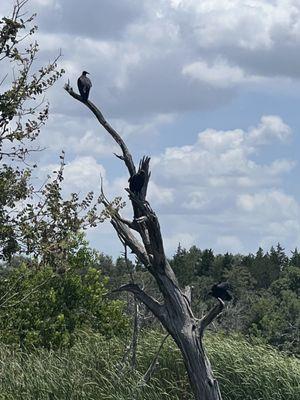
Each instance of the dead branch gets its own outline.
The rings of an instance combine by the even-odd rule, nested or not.
[[[224,307],[224,303],[222,299],[218,298],[218,303],[200,320],[199,327],[199,332],[200,336],[203,336],[204,332],[204,331],[208,326],[211,322],[212,323],[215,318],[222,312]]]
[[[149,367],[143,377],[143,381],[146,385],[149,382],[153,374],[158,363],[157,362],[159,355],[163,347],[163,346],[170,334],[168,333],[163,339],[152,361]]]
[[[136,254],[139,259],[144,265],[147,269],[151,266],[151,262],[145,249],[143,246],[133,234],[130,230],[129,227],[119,220],[118,219],[117,217],[113,217],[111,221],[111,222],[118,234],[122,239],[122,240],[131,250],[134,254]]]
[[[155,316],[161,321],[164,317],[165,310],[163,305],[161,304],[155,299],[142,290],[137,284],[135,284],[129,283],[131,284],[126,284],[117,289],[116,289],[112,292],[120,292],[125,291],[130,292],[136,296],[136,298],[146,305]]]
[[[135,166],[130,153],[125,143],[117,131],[113,129],[109,123],[105,119],[101,111],[89,100],[84,102],[79,94],[75,93],[70,85],[66,84],[64,88],[72,97],[81,102],[89,108],[93,113],[97,119],[100,123],[112,137],[121,148],[124,155],[118,158],[123,159],[126,165],[129,172],[130,176],[134,175],[136,172]]]

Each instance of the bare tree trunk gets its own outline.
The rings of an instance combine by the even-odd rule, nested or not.
[[[150,157],[143,157],[140,161],[138,170],[145,172],[146,178],[141,192],[138,196],[127,189],[133,208],[134,219],[130,221],[122,218],[117,210],[111,212],[111,222],[123,244],[128,246],[155,279],[164,300],[162,304],[148,294],[137,285],[132,282],[122,286],[116,290],[130,292],[140,301],[146,305],[159,320],[172,337],[180,349],[193,392],[196,400],[222,400],[217,381],[213,377],[211,366],[204,350],[202,340],[205,329],[223,309],[224,305],[223,301],[219,298],[217,305],[205,316],[200,320],[195,318],[191,309],[190,296],[179,287],[176,277],[166,258],[158,218],[146,199],[147,188],[150,176],[149,167]],[[72,97],[86,105],[93,113],[99,122],[113,138],[121,148],[122,154],[116,156],[124,161],[131,177],[137,172],[129,151],[121,136],[110,126],[99,109],[90,101],[83,101],[80,95],[76,94],[70,86],[66,84],[65,88]],[[104,195],[102,190],[102,203],[111,211],[111,205]],[[132,232],[139,232],[140,241]]]
[[[224,304],[221,300],[204,318],[199,321],[193,315],[190,305],[190,298],[180,290],[177,284],[171,278],[173,271],[167,262],[163,271],[170,272],[157,279],[162,279],[161,285],[168,289],[168,294],[165,300],[166,313],[161,321],[166,329],[171,335],[181,351],[183,359],[194,395],[196,400],[221,400],[221,395],[219,389],[218,383],[214,377],[210,363],[205,353],[202,342],[204,330],[209,323],[222,311]]]

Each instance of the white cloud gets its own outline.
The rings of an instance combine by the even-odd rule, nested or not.
[[[58,8],[59,6],[59,2],[56,0],[31,0],[31,3],[34,5],[36,5],[44,7],[53,7]]]
[[[295,163],[289,160],[275,160],[269,164],[259,164],[252,159],[251,154],[259,152],[259,144],[271,142],[275,139],[283,141],[290,136],[290,128],[277,116],[263,116],[257,128],[252,128],[248,132],[240,129],[228,131],[220,131],[209,129],[199,133],[197,142],[193,145],[187,145],[180,147],[171,147],[166,149],[164,154],[154,160],[154,165],[167,180],[175,179],[181,184],[198,187],[224,188],[243,187],[251,186],[256,187],[274,185],[280,178],[282,173],[290,171],[294,167]]]
[[[194,245],[197,239],[197,235],[191,234],[187,232],[182,232],[184,233],[179,233],[168,236],[166,235],[164,240],[164,244],[165,250],[167,254],[174,254],[177,248],[179,243],[184,248],[189,248],[193,245]]]
[[[289,36],[296,38],[299,33],[299,24],[297,20],[300,8],[297,0],[282,0],[277,1],[261,0],[242,1],[238,0],[204,0],[200,2],[192,0],[177,1],[177,19],[181,25],[185,24],[189,17],[193,36],[197,39],[199,44],[206,47],[225,45],[255,50],[259,48],[268,49],[276,43],[276,30],[289,33]]]
[[[291,134],[290,128],[277,116],[263,116],[257,126],[248,130],[238,129],[227,131],[220,131],[209,129],[199,133],[197,140],[194,144],[167,148],[163,154],[153,160],[152,168],[153,172],[152,177],[160,186],[172,188],[173,202],[159,207],[164,215],[176,215],[181,222],[177,224],[176,231],[187,232],[204,246],[214,248],[220,251],[237,251],[244,252],[253,243],[261,243],[273,232],[279,242],[285,243],[289,240],[294,243],[300,236],[300,227],[298,222],[300,206],[297,201],[282,188],[284,174],[289,173],[296,163],[286,159],[275,159],[267,164],[259,155],[262,144],[272,147],[275,141],[285,143]],[[276,224],[282,224],[283,228],[275,233],[272,230]],[[268,148],[264,148],[264,155],[268,152]]]
[[[112,154],[118,150],[117,146],[101,126],[100,127],[95,119],[91,117],[87,117],[82,113],[67,119],[65,115],[52,113],[46,126],[42,131],[38,139],[41,147],[46,147],[48,151],[58,153],[63,149],[69,157],[71,153],[78,155],[83,155],[104,156]]]
[[[256,83],[263,80],[262,78],[257,76],[247,75],[240,67],[236,66],[232,66],[228,64],[225,60],[220,59],[210,64],[206,61],[203,60],[194,62],[190,64],[184,66],[182,70],[183,75],[186,75],[190,77],[195,80],[206,83],[213,86],[217,88],[224,88],[233,87],[239,84],[246,83]]]
[[[136,123],[128,122],[124,119],[113,119],[112,123],[123,138],[134,137],[140,136],[145,138],[150,136],[153,138],[154,135],[158,135],[162,126],[170,123],[174,121],[175,116],[171,114],[162,114],[158,113],[158,114],[150,118],[144,119],[140,122]]]
[[[293,219],[299,219],[299,205],[294,198],[278,190],[271,190],[269,191],[263,191],[259,193],[251,194],[242,194],[237,196],[237,206],[243,211],[247,212],[251,212],[252,216],[255,215],[258,220],[262,217],[265,219],[275,220],[281,219],[285,220],[286,218]]]
[[[286,78],[299,77],[300,26],[299,22],[300,6],[295,0],[271,2],[264,0],[254,0],[243,2],[239,0],[169,1],[156,0],[151,3],[128,0],[113,4],[107,0],[98,4],[95,0],[88,0],[87,4],[74,7],[72,1],[35,0],[53,6],[45,7],[40,6],[39,17],[41,28],[39,35],[43,58],[48,61],[50,52],[55,55],[60,47],[64,56],[60,61],[67,72],[65,80],[69,79],[76,89],[76,80],[83,68],[90,72],[93,83],[91,98],[97,104],[104,105],[109,115],[115,118],[134,117],[157,114],[176,114],[191,110],[213,109],[229,101],[236,93],[235,89],[244,86],[260,92],[278,85],[283,92],[291,89]],[[60,112],[68,107],[57,92],[53,103]],[[78,24],[84,6],[90,24]],[[102,24],[94,21],[101,13]],[[60,11],[55,11],[54,3],[59,3]]]
[[[282,141],[286,141],[291,135],[291,130],[289,126],[283,122],[281,118],[277,116],[271,115],[261,117],[261,122],[257,128],[253,128],[249,133],[249,138],[250,142],[254,142],[256,144],[264,144],[275,138]]]
[[[71,162],[67,162],[64,171],[64,187],[67,192],[74,192],[84,194],[89,191],[97,191],[97,189],[100,194],[100,176],[102,176],[105,183],[106,172],[103,166],[96,161],[93,157],[89,156],[83,157],[77,157],[73,160]]]
[[[265,190],[257,193],[249,194],[242,194],[237,197],[237,214],[243,215],[244,224],[252,234],[256,234],[256,240],[261,247],[268,248],[278,242],[288,244],[291,249],[295,248],[298,244],[300,239],[300,227],[299,223],[300,213],[300,205],[293,196],[288,195],[279,189]]]
[[[157,185],[155,182],[151,181],[149,183],[148,199],[155,205],[168,205],[173,203],[174,199],[174,189],[161,186]]]
[[[216,246],[219,250],[219,251],[223,253],[227,252],[238,253],[242,253],[246,250],[245,249],[241,241],[238,237],[231,235],[222,235],[216,238]]]

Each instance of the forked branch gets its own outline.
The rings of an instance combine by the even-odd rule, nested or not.
[[[208,325],[212,323],[223,310],[224,308],[224,303],[222,299],[218,298],[218,302],[200,321],[199,326],[199,330],[200,336],[203,336],[204,332],[204,331],[208,326]]]
[[[161,321],[164,319],[165,311],[165,307],[152,297],[145,292],[136,284],[130,283],[131,284],[126,284],[115,290],[113,291],[120,292],[125,291],[130,292],[135,295],[136,298],[146,305],[157,318]]]

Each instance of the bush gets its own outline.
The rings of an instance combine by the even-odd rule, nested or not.
[[[124,334],[127,330],[128,322],[123,313],[123,303],[119,301],[106,299],[108,278],[102,276],[100,271],[93,268],[87,268],[83,270],[79,270],[74,267],[60,275],[56,273],[49,267],[38,270],[27,265],[23,265],[11,271],[0,281],[0,296],[1,300],[0,313],[0,337],[3,342],[9,344],[19,344],[21,348],[41,346],[49,349],[74,345],[75,332],[79,329],[88,328],[100,333],[107,337]]]

